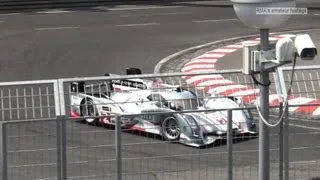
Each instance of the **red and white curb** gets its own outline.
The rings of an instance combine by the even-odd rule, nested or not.
[[[244,103],[251,103],[258,99],[259,95],[259,90],[251,87],[239,84],[228,79],[226,79],[221,75],[215,74],[213,75],[209,75],[187,76],[183,77],[186,82],[191,85],[194,86],[208,94],[213,94],[221,96],[242,96]],[[184,65],[181,70],[182,72],[197,73],[206,72],[209,70],[216,70],[215,64],[221,59],[228,54],[232,53],[238,50],[243,48],[243,43],[258,44],[261,38],[255,38],[255,39],[225,46],[224,47],[207,52],[193,59]],[[311,106],[312,105],[320,103],[320,99],[307,98],[305,97],[289,96],[289,104],[300,105],[310,105],[310,106],[290,107],[289,112],[303,113],[307,114],[316,115],[320,115],[320,106]],[[269,102],[271,106],[275,106],[279,105],[279,98],[277,94],[271,94],[269,98]],[[270,41],[277,40],[287,37],[294,37],[294,34],[284,34],[280,35],[274,35],[269,38]]]

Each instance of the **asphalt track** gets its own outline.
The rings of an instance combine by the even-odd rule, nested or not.
[[[26,14],[0,15],[0,34],[1,38],[0,47],[1,60],[0,71],[0,81],[45,79],[54,78],[80,76],[96,76],[109,72],[122,74],[124,69],[129,66],[141,67],[144,72],[151,73],[159,60],[178,51],[197,45],[222,39],[241,35],[256,34],[257,31],[246,27],[238,21],[232,9],[228,8],[215,8],[211,6],[191,6],[184,6],[138,9],[130,10],[126,9],[102,12],[84,11],[69,13],[41,14],[34,13]],[[128,174],[125,179],[225,179],[227,157],[225,145],[203,149],[197,149],[177,144],[168,143],[160,140],[144,136],[127,133],[122,133],[124,164],[123,170]],[[38,122],[18,125],[9,125],[9,179],[43,179],[55,177],[55,135],[54,122]],[[112,175],[106,175],[115,171],[114,161],[115,153],[113,145],[114,141],[114,131],[98,127],[93,127],[83,124],[68,122],[67,130],[68,136],[67,142],[68,148],[68,176],[72,179],[81,179],[80,176],[86,176],[82,179],[112,179]],[[320,126],[318,122],[298,118],[291,120],[297,125],[291,128],[290,140],[293,147],[291,151],[292,175],[298,179],[319,175],[319,136]],[[239,179],[257,179],[258,139],[235,144],[235,173]],[[307,16],[297,16],[293,18],[282,27],[273,30],[278,31],[301,29],[320,28],[319,17],[316,11]],[[277,157],[278,142],[277,129],[273,129],[271,133],[271,152],[273,179],[277,179]]]

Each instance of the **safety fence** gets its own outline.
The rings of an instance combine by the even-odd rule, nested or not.
[[[260,94],[253,89],[257,87],[249,76],[242,74],[240,70],[229,70],[200,73],[182,73],[87,77],[38,81],[6,82],[0,83],[0,105],[1,109],[0,136],[1,175],[4,180],[27,179],[47,180],[56,179],[123,179],[138,180],[219,179],[258,179],[259,152],[258,147],[259,133],[259,118],[255,101]],[[291,78],[291,68],[283,68],[276,72],[270,87],[270,93],[283,92],[288,88],[287,84],[292,83],[291,97],[289,115],[279,126],[270,129],[270,179],[280,179],[287,176],[291,179],[309,179],[320,175],[320,146],[319,137],[320,125],[316,113],[309,114],[304,111],[294,111],[302,107],[307,107],[315,112],[320,105],[315,99],[319,97],[317,91],[320,85],[318,73],[319,67],[296,67],[295,77]],[[281,110],[277,101],[272,101],[274,110],[270,115],[270,123],[278,122]],[[200,83],[206,78],[212,78],[212,83],[209,88]],[[197,79],[197,84],[188,85],[185,81],[186,77]],[[311,101],[292,101],[294,97],[307,97]],[[282,131],[289,124],[289,137]],[[289,150],[285,151],[287,142],[289,142]]]

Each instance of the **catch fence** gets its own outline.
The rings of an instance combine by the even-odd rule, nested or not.
[[[201,73],[179,73],[89,77],[60,79],[40,81],[6,82],[0,83],[1,131],[1,164],[2,180],[31,179],[43,180],[60,179],[119,179],[139,180],[220,179],[258,179],[258,141],[259,135],[255,133],[259,126],[259,117],[256,110],[256,100],[260,93],[250,77],[242,74],[240,70],[230,70]],[[297,67],[292,83],[292,92],[289,102],[289,166],[288,170],[282,163],[286,156],[280,153],[285,142],[281,138],[282,123],[277,127],[270,129],[270,161],[271,179],[280,179],[286,176],[284,169],[289,173],[290,179],[307,179],[320,175],[319,165],[320,147],[319,136],[320,126],[317,116],[319,83],[318,71],[320,67]],[[275,123],[279,118],[279,97],[276,92],[285,92],[292,77],[290,68],[279,68],[272,80],[270,102],[273,110],[270,115],[270,123]],[[241,117],[245,117],[249,121],[241,122]],[[297,96],[301,100],[294,100]]]

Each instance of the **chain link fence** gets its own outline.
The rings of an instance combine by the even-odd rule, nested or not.
[[[243,75],[240,70],[218,71],[198,73],[180,73],[141,75],[136,68],[134,75],[121,76],[110,74],[105,76],[61,79],[56,80],[21,82],[8,82],[0,83],[1,126],[1,164],[2,180],[35,179],[39,180],[64,179],[90,179],[94,180],[107,179],[149,180],[210,179],[258,179],[258,167],[259,117],[256,110],[255,101],[260,94],[250,76]],[[319,105],[315,99],[312,104],[303,105],[308,101],[290,101],[289,118],[290,129],[289,134],[289,179],[307,179],[320,175],[318,168],[320,154],[318,141],[320,128],[316,112]],[[318,67],[303,69],[298,67],[293,80],[292,97],[296,96],[316,99],[319,84]],[[285,176],[283,161],[284,155],[279,153],[284,149],[280,126],[270,129],[270,161],[271,179],[280,179]],[[271,97],[278,97],[276,84],[288,84],[291,70],[283,68],[277,72],[270,88]],[[270,104],[274,105],[270,118],[271,124],[279,120],[279,99],[270,97]],[[315,106],[311,114],[306,111],[295,111],[299,108]],[[282,81],[278,82],[277,77],[283,77]]]

